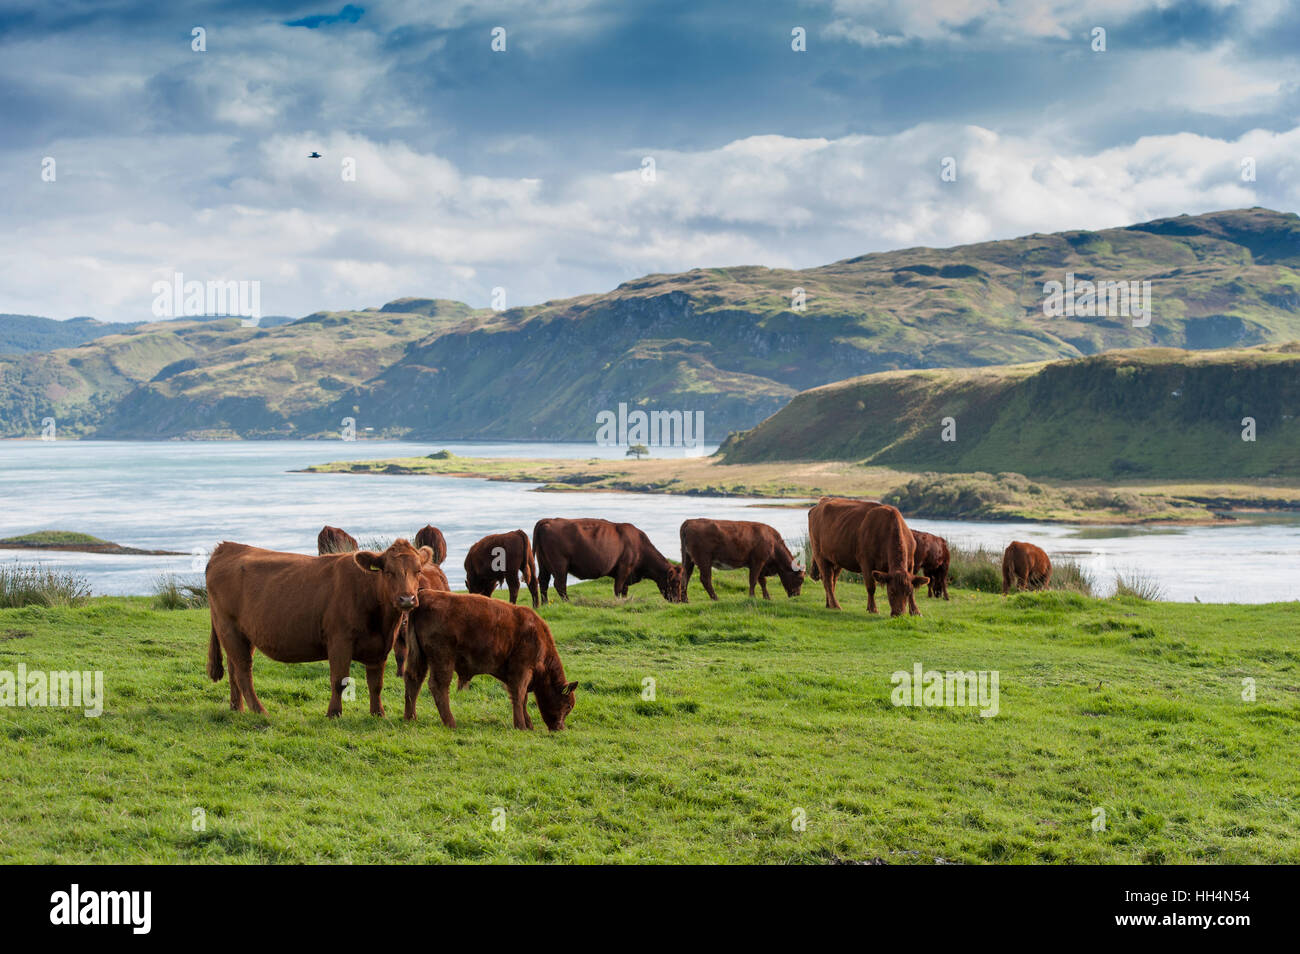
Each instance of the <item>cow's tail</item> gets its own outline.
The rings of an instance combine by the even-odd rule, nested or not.
[[[423,671],[425,667],[425,660],[413,620],[409,613],[403,616],[400,638],[404,639],[406,651],[406,658],[404,664],[404,669],[406,673],[414,672],[418,673]]]
[[[212,681],[217,682],[223,678],[224,672],[222,650],[214,625],[210,630],[210,640],[208,649],[207,674]]]
[[[527,533],[520,529],[515,532],[522,538],[524,550],[524,559],[521,568],[521,573],[526,584],[535,582],[537,578],[537,569],[534,551],[530,543]]]

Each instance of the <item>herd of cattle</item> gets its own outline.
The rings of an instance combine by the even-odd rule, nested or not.
[[[205,569],[211,619],[207,674],[219,682],[229,661],[231,709],[266,712],[253,688],[251,667],[254,649],[279,662],[329,661],[331,690],[327,716],[339,716],[353,661],[365,666],[372,715],[384,715],[380,692],[389,652],[405,685],[405,718],[414,720],[420,688],[426,679],[444,725],[455,727],[448,694],[453,674],[462,689],[475,675],[490,675],[504,683],[511,701],[515,728],[532,729],[526,698],[531,691],[548,729],[561,730],[575,703],[577,683],[568,681],[548,625],[534,610],[547,601],[551,579],[560,598],[567,601],[567,579],[613,578],[615,596],[627,596],[629,586],[650,578],[669,602],[686,603],[689,580],[698,565],[703,590],[715,601],[712,569],[748,569],[748,594],[770,599],[766,578],[776,575],[790,598],[800,594],[806,573],[774,527],[759,522],[689,519],[680,527],[681,565],[669,561],[635,525],[594,518],[538,520],[531,538],[522,530],[487,535],[469,548],[464,564],[467,594],[452,593],[441,565],[447,557],[446,537],[434,526],[423,526],[412,543],[400,538],[381,553],[362,549],[347,531],[326,525],[318,536],[318,556],[273,551],[225,541],[215,549]],[[868,611],[875,613],[875,585],[883,585],[892,616],[918,613],[913,589],[926,584],[929,597],[948,599],[949,546],[943,538],[909,528],[897,508],[874,501],[824,496],[809,512],[810,577],[823,583],[827,608],[840,609],[834,592],[842,570],[860,574],[868,592]],[[1046,552],[1018,540],[1007,547],[1002,560],[1003,590],[1047,587],[1052,573]],[[516,605],[521,584],[528,588],[534,609]],[[499,584],[509,588],[510,604],[490,598]]]

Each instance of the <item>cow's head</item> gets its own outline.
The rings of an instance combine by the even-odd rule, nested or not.
[[[802,566],[796,562],[792,562],[784,570],[778,563],[777,574],[786,592],[788,597],[794,597],[799,595],[806,575]]]
[[[685,574],[683,567],[677,564],[670,563],[665,580],[659,586],[661,593],[668,602],[683,603],[687,601]]]
[[[539,709],[545,723],[550,731],[565,730],[565,720],[576,704],[576,692],[577,682],[570,682],[566,684],[561,681],[555,686],[543,680],[536,684],[535,692]]]
[[[353,559],[360,568],[377,575],[381,602],[403,611],[413,610],[418,604],[418,592],[421,580],[420,573],[421,568],[432,561],[432,551],[427,547],[415,548],[406,539],[398,539],[382,553],[367,550],[355,552]]]
[[[467,569],[465,580],[466,591],[471,594],[491,597],[495,589],[495,579],[490,576],[480,576],[472,570]]]
[[[914,596],[914,587],[926,585],[929,581],[925,576],[915,575],[909,571],[884,572],[876,570],[871,573],[876,582],[884,584],[890,606],[891,616],[899,616],[909,610],[909,602]]]

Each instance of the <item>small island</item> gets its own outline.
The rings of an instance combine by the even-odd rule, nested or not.
[[[44,530],[19,536],[0,539],[0,549],[62,551],[108,554],[113,555],[186,555],[177,551],[139,549],[125,546],[84,533],[58,530]]]

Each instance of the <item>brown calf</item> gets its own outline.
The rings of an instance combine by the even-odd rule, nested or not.
[[[950,564],[950,551],[945,539],[934,534],[920,531],[912,531],[916,544],[914,556],[914,572],[928,577],[927,596],[949,599],[947,584]]]
[[[765,600],[771,599],[765,582],[768,575],[776,574],[790,598],[799,595],[804,577],[804,570],[798,566],[777,530],[764,522],[732,521],[699,518],[684,521],[679,529],[684,576],[684,589],[688,586],[694,567],[699,566],[701,584],[712,601],[718,599],[712,585],[712,570],[715,565],[723,569],[748,568],[749,597],[754,598],[756,584],[760,587]]]
[[[809,512],[809,534],[812,559],[818,567],[826,594],[826,607],[840,609],[834,590],[841,570],[860,573],[868,590],[868,612],[877,613],[874,594],[877,581],[885,585],[892,616],[901,615],[905,609],[913,615],[920,615],[914,600],[914,587],[928,582],[926,578],[912,573],[915,543],[912,533],[895,507],[839,498],[822,499]]]
[[[1051,562],[1046,552],[1037,546],[1026,542],[1012,541],[1006,549],[1002,558],[1003,595],[1007,594],[1013,582],[1018,590],[1033,589],[1046,589],[1050,583],[1052,572]]]
[[[214,551],[205,570],[211,622],[207,672],[214,682],[223,676],[222,650],[230,661],[230,708],[241,712],[246,702],[258,714],[266,711],[254,691],[251,672],[254,649],[279,662],[329,661],[331,693],[327,716],[341,715],[343,690],[353,659],[366,666],[371,714],[384,715],[380,694],[386,660],[404,616],[417,606],[421,568],[433,555],[399,539],[381,554],[370,551],[312,557],[223,542]]]
[[[582,579],[613,577],[615,597],[626,597],[629,586],[647,578],[654,580],[666,600],[673,602],[685,602],[684,572],[681,566],[670,563],[641,530],[630,523],[618,523],[596,518],[543,518],[534,526],[533,545],[538,565],[541,601],[547,603],[550,578],[554,575],[556,592],[567,602],[567,574]]]
[[[504,683],[512,703],[514,728],[533,729],[527,709],[527,696],[531,690],[547,728],[554,732],[565,728],[565,718],[575,705],[577,682],[568,682],[548,625],[534,610],[482,596],[420,591],[420,607],[412,613],[407,636],[408,663],[405,676],[405,719],[414,720],[420,688],[427,671],[429,687],[444,725],[454,728],[456,723],[450,709],[449,690],[453,672],[458,676],[458,690],[468,684],[475,675],[490,675]]]
[[[516,604],[521,578],[529,590],[534,608],[540,605],[537,571],[532,548],[527,534],[520,529],[512,532],[493,534],[484,537],[471,546],[464,561],[466,576],[466,589],[473,594],[491,596],[496,586],[502,582],[507,586],[511,604]]]

